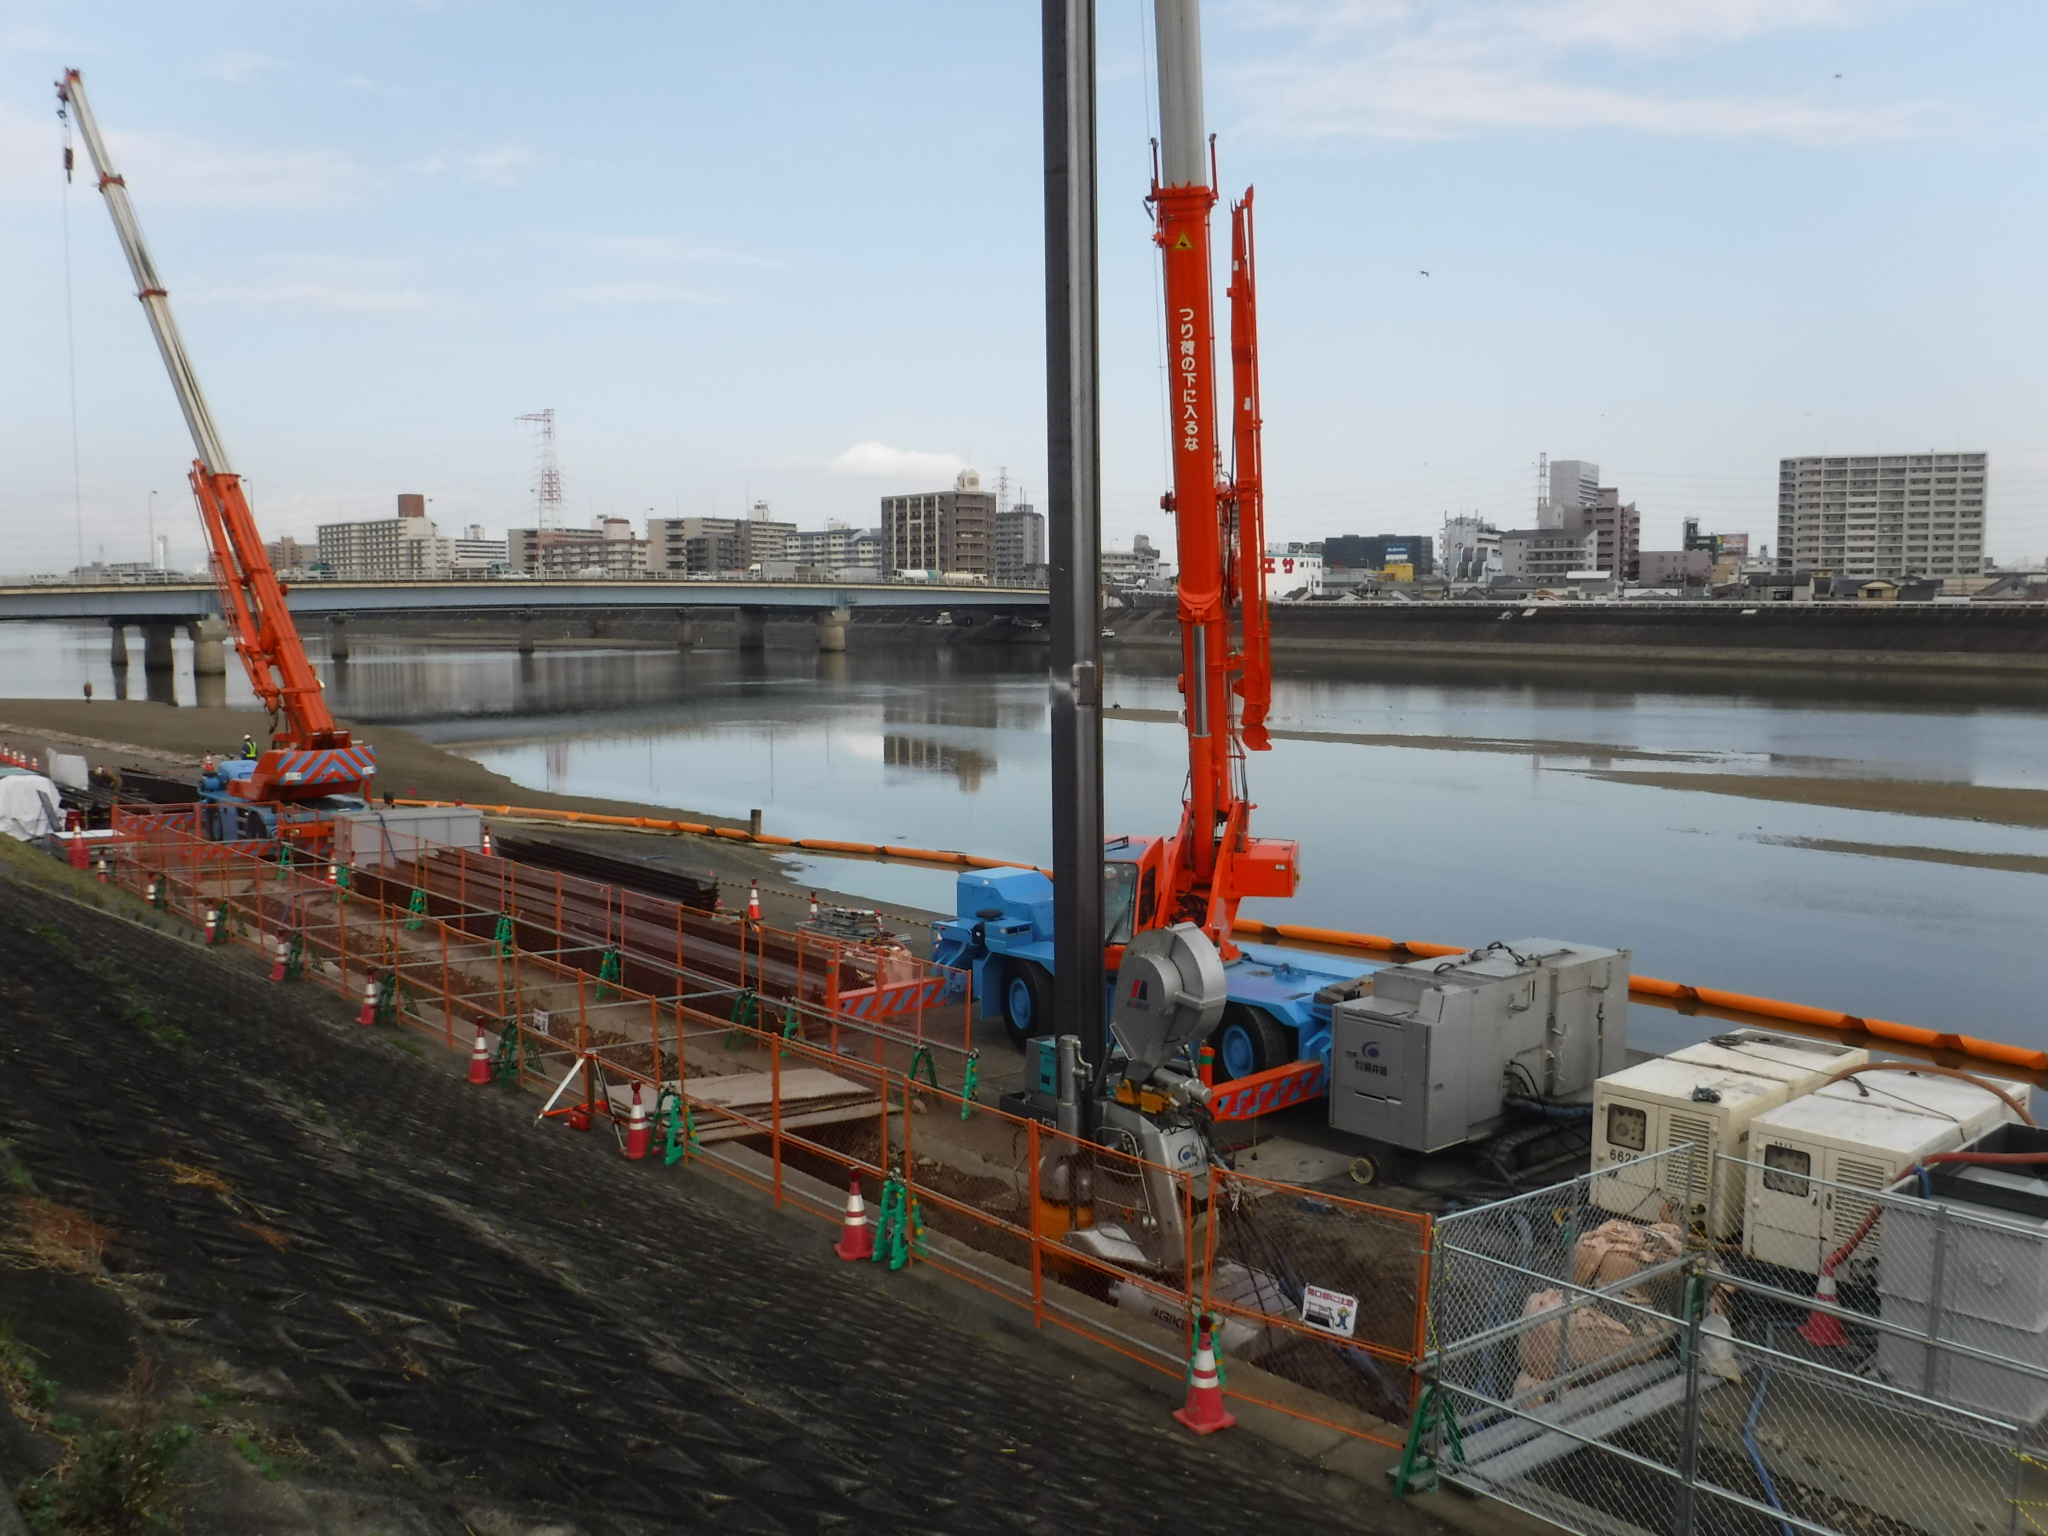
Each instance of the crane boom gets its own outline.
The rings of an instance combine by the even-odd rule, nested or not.
[[[233,626],[236,646],[255,693],[273,719],[271,747],[248,778],[234,783],[235,793],[250,800],[302,799],[342,792],[365,794],[375,756],[335,725],[268,558],[239,476],[233,471],[135,215],[123,177],[115,170],[76,70],[68,70],[56,91],[83,139],[152,330],[192,436],[197,456],[189,476],[209,543],[210,561],[225,618]]]
[[[1229,936],[1239,899],[1252,895],[1292,895],[1297,878],[1297,845],[1249,837],[1250,803],[1242,783],[1243,753],[1269,748],[1264,722],[1270,695],[1268,623],[1265,602],[1259,405],[1250,193],[1233,208],[1233,261],[1231,287],[1233,476],[1223,475],[1218,443],[1209,215],[1215,201],[1213,154],[1203,127],[1199,0],[1154,0],[1160,99],[1160,170],[1151,194],[1163,264],[1168,347],[1172,489],[1164,503],[1175,515],[1183,663],[1180,679],[1189,749],[1188,787],[1181,826],[1173,846],[1161,922],[1198,922],[1227,956],[1236,953]]]

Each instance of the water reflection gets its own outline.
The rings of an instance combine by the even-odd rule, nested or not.
[[[996,772],[996,760],[987,753],[935,739],[892,733],[883,737],[883,764],[888,767],[956,777],[962,792],[977,793],[984,777]]]

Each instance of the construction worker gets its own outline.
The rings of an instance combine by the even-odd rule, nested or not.
[[[245,760],[256,760],[259,755],[258,749],[251,735],[245,734],[241,752],[241,757]]]

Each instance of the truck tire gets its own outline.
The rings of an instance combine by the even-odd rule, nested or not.
[[[1052,1025],[1053,987],[1051,974],[1042,966],[1029,960],[1011,960],[1004,974],[1002,997],[1004,1022],[1012,1043],[1021,1049],[1029,1038],[1049,1033]]]
[[[1214,1081],[1221,1083],[1262,1072],[1295,1060],[1296,1050],[1293,1034],[1262,1009],[1241,1004],[1228,1005],[1222,1023],[1209,1040],[1215,1051]]]

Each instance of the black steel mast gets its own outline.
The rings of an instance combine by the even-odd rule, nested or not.
[[[1048,433],[1048,551],[1051,640],[1050,690],[1055,901],[1054,1032],[1079,1036],[1084,1057],[1098,1072],[1107,1055],[1101,873],[1104,835],[1102,779],[1095,27],[1095,0],[1043,0]]]

